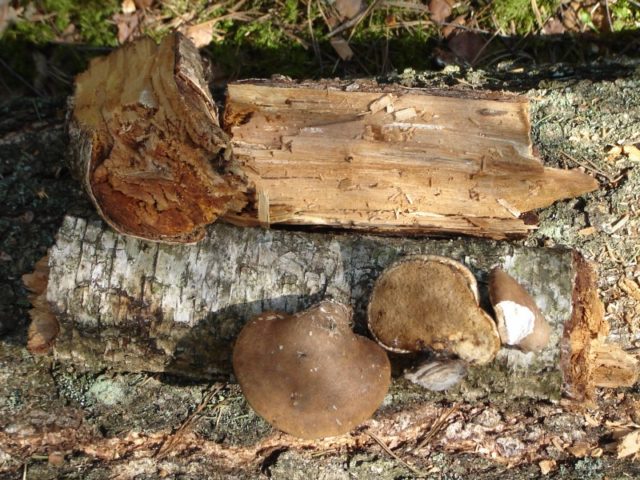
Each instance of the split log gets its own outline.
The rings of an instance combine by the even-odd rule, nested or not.
[[[587,398],[606,365],[593,366],[600,360],[589,348],[592,341],[603,341],[603,319],[595,330],[588,322],[600,314],[596,307],[583,300],[596,290],[587,264],[573,250],[529,248],[480,240],[427,240],[299,233],[236,227],[223,224],[215,225],[199,245],[161,245],[118,235],[99,222],[67,216],[59,232],[55,246],[50,250],[47,298],[61,325],[55,348],[57,358],[96,371],[105,367],[128,371],[155,371],[208,379],[229,376],[232,343],[247,319],[268,309],[292,313],[328,297],[354,306],[356,329],[365,332],[365,310],[375,279],[390,263],[407,254],[433,254],[449,256],[465,263],[485,287],[481,295],[487,304],[486,280],[490,268],[498,264],[527,287],[553,327],[548,347],[538,354],[503,348],[491,366],[474,367],[457,395],[471,400],[480,390],[500,396],[558,399],[564,379],[565,391],[579,399]],[[635,378],[635,362],[623,364],[621,373],[610,369],[609,382],[615,385],[615,375]],[[582,332],[582,344],[570,340]],[[574,372],[597,371],[598,375],[581,375]]]
[[[229,85],[224,117],[226,131],[232,135],[233,145],[219,126],[216,109],[206,85],[198,51],[185,37],[174,33],[157,46],[149,39],[140,40],[92,62],[88,70],[78,77],[70,126],[73,168],[103,218],[119,232],[157,241],[191,242],[203,237],[202,227],[221,216],[240,225],[316,225],[399,233],[465,234],[498,239],[524,236],[534,227],[521,218],[522,213],[598,188],[596,180],[580,172],[547,168],[532,154],[528,99],[499,93],[409,89],[398,86],[382,86],[369,81],[305,83],[279,82],[245,82]]]
[[[582,172],[544,167],[534,155],[530,138],[529,103],[525,97],[492,92],[428,90],[378,85],[367,81],[304,83],[261,81],[229,84],[224,115],[224,128],[231,135],[234,152],[256,189],[257,205],[250,205],[240,216],[230,212],[225,218],[239,224],[281,224],[322,225],[365,229],[369,231],[437,234],[456,233],[499,239],[522,237],[535,227],[524,221],[522,213],[550,205],[556,200],[577,196],[596,189],[597,181]]]

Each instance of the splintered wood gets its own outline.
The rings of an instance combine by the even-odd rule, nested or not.
[[[242,208],[246,202],[246,187],[241,174],[234,170],[230,157],[228,138],[219,127],[216,109],[205,81],[199,53],[192,43],[178,33],[167,37],[158,46],[149,37],[127,45],[107,56],[93,60],[88,70],[77,78],[73,109],[70,119],[71,166],[103,218],[115,229],[124,233],[149,239],[173,242],[195,241],[203,236],[203,226],[212,222],[228,209]]]
[[[460,233],[497,239],[525,236],[534,227],[521,219],[521,213],[547,206],[557,200],[576,196],[596,189],[598,185],[594,179],[579,171],[547,168],[532,154],[528,101],[522,97],[501,94],[418,90],[360,82],[350,84],[333,82],[296,84],[288,82],[252,82],[229,84],[223,126],[231,136],[234,153],[256,189],[258,205],[251,205],[240,214],[228,213],[226,219],[242,225],[269,224],[321,225],[365,229],[370,231],[443,234]]]

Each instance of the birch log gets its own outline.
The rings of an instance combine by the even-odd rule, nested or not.
[[[100,222],[67,216],[50,251],[47,298],[61,325],[55,348],[57,358],[91,370],[109,367],[117,370],[166,372],[197,378],[213,378],[229,376],[231,348],[238,332],[248,319],[268,309],[292,313],[328,297],[354,306],[356,329],[364,333],[364,314],[373,283],[382,270],[400,256],[416,253],[446,255],[465,263],[478,277],[486,305],[486,278],[491,266],[500,265],[529,289],[553,328],[548,348],[537,354],[503,348],[492,365],[472,369],[459,394],[471,399],[480,389],[514,397],[559,398],[563,376],[566,391],[582,399],[592,387],[589,366],[597,361],[589,352],[591,339],[603,339],[603,322],[587,326],[587,317],[594,317],[592,306],[581,299],[595,291],[595,284],[581,273],[586,268],[572,250],[528,248],[479,240],[426,240],[301,233],[236,227],[222,223],[209,229],[207,236],[198,245],[161,245],[119,235]],[[583,333],[580,342],[571,343],[566,326]],[[561,355],[565,366],[560,369]]]

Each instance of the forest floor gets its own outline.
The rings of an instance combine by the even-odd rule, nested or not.
[[[452,10],[439,23],[433,20],[438,2],[379,1],[348,31],[354,59],[344,62],[328,41],[331,30],[320,12],[321,2],[194,2],[201,6],[187,10],[186,2],[89,2],[81,12],[72,2],[49,0],[17,7],[15,2],[0,2],[0,213],[0,478],[254,478],[258,477],[285,478],[537,478],[549,469],[548,478],[612,479],[640,478],[640,467],[633,459],[639,445],[631,444],[632,455],[618,460],[616,434],[640,431],[640,387],[598,391],[594,404],[583,411],[548,402],[493,404],[486,398],[453,409],[444,395],[423,394],[396,381],[390,395],[405,394],[405,404],[424,409],[434,434],[430,443],[421,449],[411,443],[383,444],[361,431],[337,446],[301,444],[276,433],[248,407],[235,383],[200,384],[158,374],[99,372],[81,373],[48,357],[34,359],[25,348],[29,303],[20,279],[51,246],[63,216],[68,213],[90,214],[92,208],[65,167],[64,98],[71,90],[71,77],[85,66],[87,59],[141,33],[159,36],[170,28],[199,27],[204,53],[214,65],[213,87],[222,87],[228,79],[284,73],[300,77],[385,75],[384,79],[408,85],[503,89],[523,93],[531,99],[533,141],[547,165],[584,169],[600,181],[601,189],[581,198],[562,202],[539,212],[540,226],[523,244],[575,248],[598,265],[600,290],[614,339],[631,352],[640,351],[640,128],[640,69],[638,37],[624,32],[639,27],[637,2],[555,3],[527,2],[517,7],[533,16],[526,21],[501,15],[499,5],[512,5],[512,0],[481,5],[474,2],[447,3]],[[487,448],[448,450],[447,434],[457,428],[486,439]],[[457,41],[476,45],[469,55],[460,53],[443,28],[451,24],[482,39]],[[539,445],[531,457],[503,460],[520,447],[517,441]],[[562,24],[564,31],[544,32],[553,18]],[[521,423],[526,430],[511,436],[504,432]],[[383,409],[374,422],[399,414]],[[433,422],[442,416],[443,428],[436,429]],[[569,24],[569,11],[574,11],[575,23]]]

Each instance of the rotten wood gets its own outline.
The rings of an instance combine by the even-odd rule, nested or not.
[[[203,226],[213,221],[228,209],[239,209],[246,203],[246,187],[242,173],[237,171],[231,157],[228,138],[218,125],[218,115],[206,83],[199,53],[192,43],[180,34],[166,36],[159,46],[148,37],[126,45],[107,56],[93,60],[88,70],[77,77],[69,128],[72,153],[68,160],[103,219],[118,231],[138,237],[166,242],[193,242],[204,236]]]
[[[463,234],[499,239],[525,236],[534,226],[525,221],[521,214],[598,188],[597,181],[580,171],[545,168],[532,152],[528,100],[520,96],[493,92],[425,90],[379,85],[371,81],[299,83],[282,80],[242,82],[229,85],[223,126],[233,140],[219,127],[217,111],[206,84],[199,54],[189,39],[174,33],[157,45],[148,38],[128,44],[105,57],[93,60],[88,70],[78,77],[69,125],[72,152],[70,162],[100,214],[118,232],[156,241],[193,243],[203,237],[203,226],[221,217],[240,225],[314,225],[396,233]]]
[[[529,105],[525,97],[498,93],[411,89],[393,85],[385,86],[366,81],[298,83],[283,80],[232,83],[228,87],[223,123],[232,140],[233,151],[257,190],[256,202],[239,215],[231,212],[224,218],[240,225],[293,224],[356,228],[379,232],[444,234],[457,233],[500,239],[525,236],[534,227],[521,218],[523,213],[547,206],[557,200],[577,196],[596,189],[598,184],[593,178],[579,171],[547,168],[534,155],[530,138]]]
[[[165,372],[197,378],[229,378],[231,348],[237,334],[249,318],[269,309],[292,313],[328,297],[354,306],[356,330],[365,332],[365,309],[375,280],[384,269],[400,257],[411,254],[445,255],[465,263],[485,287],[481,293],[482,303],[487,304],[486,280],[490,268],[498,264],[527,287],[553,328],[548,347],[536,354],[503,347],[492,365],[472,368],[462,386],[449,397],[470,400],[481,389],[501,398],[526,398],[559,399],[563,381],[566,394],[580,400],[589,396],[597,382],[573,372],[589,368],[602,377],[611,362],[599,362],[583,351],[594,341],[601,342],[605,337],[591,335],[588,319],[598,315],[598,304],[588,304],[581,299],[595,291],[595,276],[584,275],[585,262],[572,250],[532,248],[472,239],[448,241],[300,233],[236,227],[223,224],[214,225],[199,245],[161,245],[118,235],[99,222],[67,216],[49,256],[48,302],[60,323],[60,333],[55,344],[56,357],[84,369]],[[635,361],[621,351],[626,360],[615,367],[625,371],[625,382],[636,376]],[[580,345],[571,339],[586,334]]]

